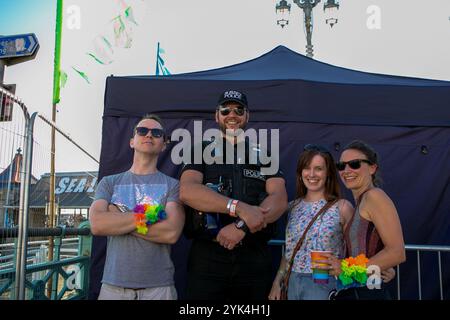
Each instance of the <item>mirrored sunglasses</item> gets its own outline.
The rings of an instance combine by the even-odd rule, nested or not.
[[[151,136],[155,138],[160,138],[164,136],[164,132],[162,129],[156,128],[152,128],[152,129],[145,127],[137,127],[136,130],[135,129],[137,135],[141,136],[145,136],[149,133],[147,132],[151,132]]]
[[[369,160],[363,159],[356,159],[345,162],[341,161],[337,163],[336,164],[337,169],[338,171],[342,171],[345,170],[346,165],[348,164],[350,168],[355,170],[360,168],[361,167],[361,163],[364,162],[370,165],[372,164]]]
[[[233,109],[229,107],[219,107],[219,111],[222,116],[226,116],[228,115],[233,111],[237,116],[241,116],[244,115],[245,111],[246,111],[245,107],[241,106],[234,108]]]

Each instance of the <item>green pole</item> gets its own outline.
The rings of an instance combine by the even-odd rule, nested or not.
[[[57,0],[56,26],[55,29],[55,44],[54,63],[54,67],[53,90],[53,104],[56,105],[60,100],[60,64],[61,42],[62,29],[63,11],[63,0]]]
[[[53,100],[52,109],[52,119],[53,123],[56,123],[56,107],[60,100],[60,62],[61,40],[62,31],[63,9],[63,0],[57,0],[56,26],[55,27],[55,43],[54,66]],[[55,127],[52,125],[51,132],[51,143],[50,166],[50,175],[49,198],[49,226],[50,228],[54,227],[55,213],[56,209],[55,198],[55,154],[56,150],[55,145]],[[54,260],[54,246],[53,237],[49,236],[48,259],[50,262]],[[52,299],[52,288],[53,286],[52,279],[49,279],[47,290],[47,296]]]

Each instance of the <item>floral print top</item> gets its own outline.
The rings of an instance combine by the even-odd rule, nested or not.
[[[310,250],[331,251],[338,257],[343,257],[343,252],[344,244],[342,227],[340,223],[340,214],[337,202],[316,220],[310,228],[301,247],[298,251],[294,260],[292,271],[299,273],[312,273],[311,265]],[[289,211],[286,230],[285,257],[286,261],[290,261],[294,248],[311,220],[327,202],[325,199],[312,202],[307,202],[302,199]]]

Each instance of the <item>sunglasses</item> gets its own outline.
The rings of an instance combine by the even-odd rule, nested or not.
[[[219,107],[219,111],[222,116],[226,116],[230,114],[233,111],[237,116],[241,116],[245,114],[246,108],[242,106],[240,106],[233,109],[232,109],[229,107]]]
[[[135,129],[137,135],[141,136],[145,136],[149,133],[147,132],[151,132],[151,136],[155,138],[162,138],[160,137],[164,136],[164,132],[162,129],[156,128],[152,128],[152,129],[145,127],[137,127],[136,130]]]
[[[303,150],[306,151],[317,151],[322,153],[326,153],[330,154],[330,152],[324,147],[320,145],[310,144],[308,144],[304,146]]]
[[[370,165],[372,165],[372,162],[368,160],[364,159],[356,159],[345,162],[341,161],[337,163],[336,164],[337,169],[338,171],[342,171],[345,170],[346,165],[348,164],[351,169],[358,169],[361,167],[361,163],[364,162]]]

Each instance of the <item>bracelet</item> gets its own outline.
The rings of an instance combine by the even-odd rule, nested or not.
[[[340,283],[344,287],[358,286],[361,284],[365,284],[367,281],[367,268],[366,263],[369,261],[365,254],[361,254],[356,257],[351,257],[341,260],[341,267],[342,271],[338,278]]]
[[[146,234],[148,230],[147,226],[146,225],[146,219],[145,214],[141,213],[134,213],[135,223],[136,227],[136,231],[141,234]]]
[[[136,231],[141,234],[145,234],[149,231],[147,226],[158,222],[167,218],[167,214],[164,210],[164,208],[160,205],[137,204],[133,210],[134,214],[136,227]]]
[[[236,211],[237,205],[239,201],[233,199],[231,203],[229,211],[229,215],[233,217],[237,217]]]
[[[277,274],[278,273],[281,277],[285,277],[284,276],[286,273],[286,271],[284,270],[278,270]]]
[[[229,213],[231,205],[233,201],[233,200],[234,199],[230,198],[227,203],[226,209],[227,209]]]

